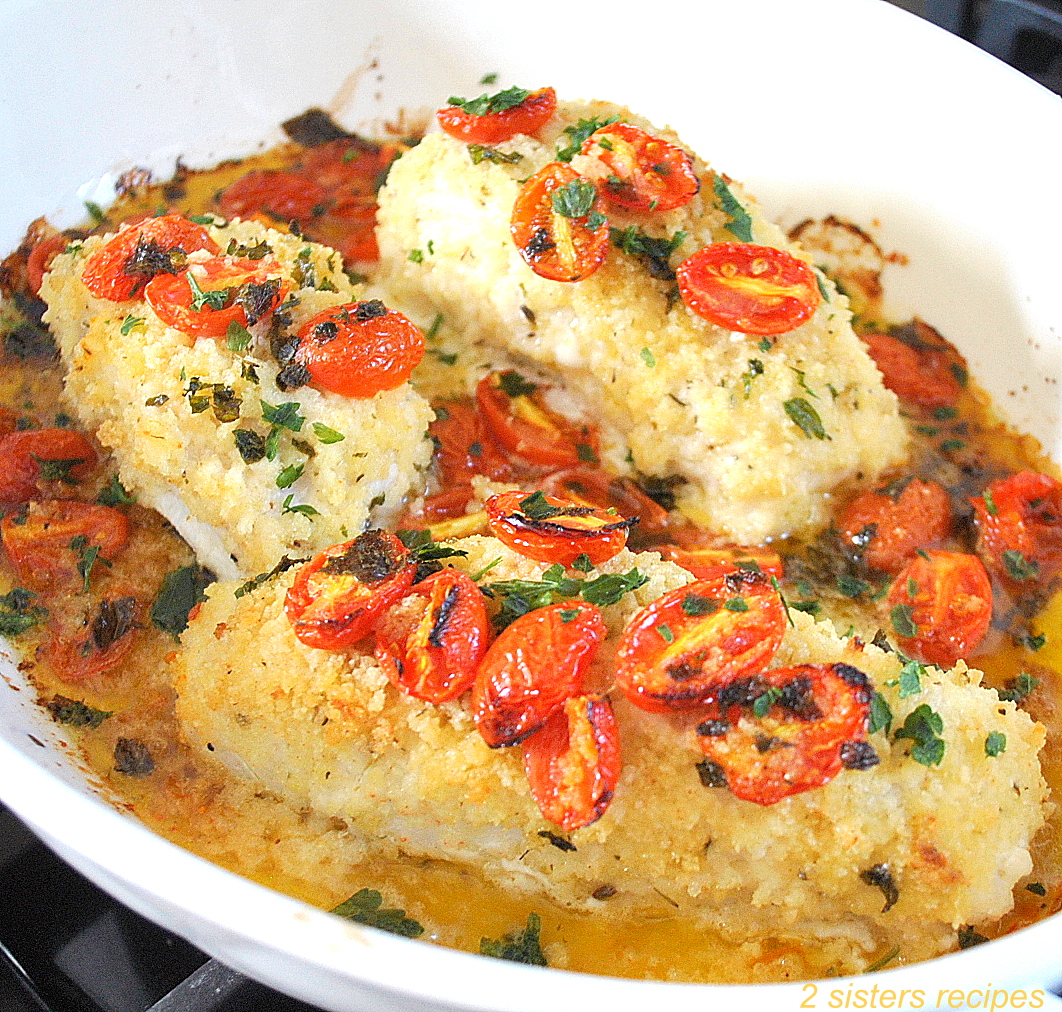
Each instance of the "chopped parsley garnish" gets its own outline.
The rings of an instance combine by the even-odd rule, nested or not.
[[[41,619],[47,615],[46,609],[32,604],[37,594],[18,586],[0,597],[0,636],[17,636],[38,624]]]
[[[108,482],[97,495],[96,503],[112,507],[135,504],[137,500],[135,496],[129,493],[122,484],[117,475],[112,475]]]
[[[397,530],[396,535],[410,553],[413,562],[417,563],[416,582],[443,568],[439,560],[450,558],[465,557],[468,553],[461,549],[457,549],[446,544],[435,542],[429,530]],[[495,565],[500,559],[484,569],[484,573]]]
[[[205,590],[214,580],[214,573],[194,563],[170,572],[164,577],[161,587],[151,610],[151,620],[156,627],[177,639],[187,627],[189,614],[196,605],[206,600]]]
[[[234,591],[234,597],[239,598],[253,591],[273,577],[287,571],[294,566],[309,561],[308,559],[292,559],[284,555],[270,571],[258,574],[247,581]]]
[[[296,482],[302,475],[305,468],[305,461],[284,466],[278,474],[275,480],[276,486],[281,489],[288,488]]]
[[[494,623],[503,628],[522,615],[542,607],[579,597],[599,607],[615,604],[626,594],[644,585],[649,579],[634,568],[624,574],[603,574],[590,581],[565,576],[564,566],[554,564],[544,571],[540,580],[516,580],[500,581],[486,585],[482,589],[488,596],[500,600],[500,609]]]
[[[987,757],[996,757],[1002,754],[1006,750],[1007,742],[1006,736],[1003,732],[993,731],[987,735],[984,745],[985,753]]]
[[[252,336],[250,332],[237,321],[233,321],[228,325],[226,336],[226,346],[229,351],[237,352],[241,352],[247,349],[251,342]]]
[[[920,662],[911,659],[902,668],[898,681],[898,696],[902,699],[922,692],[921,676],[926,673],[925,668]]]
[[[897,603],[890,611],[890,620],[897,635],[903,638],[915,638],[918,633],[918,627],[913,618],[913,606],[909,604]]]
[[[752,220],[743,206],[732,193],[722,175],[715,173],[713,186],[715,195],[725,213],[729,215],[731,220],[725,227],[741,242],[752,242]]]
[[[38,465],[40,479],[47,481],[58,481],[68,485],[75,485],[79,482],[70,474],[73,468],[86,462],[86,458],[61,459],[41,458],[31,452],[31,456]]]
[[[787,415],[801,430],[809,438],[814,438],[820,440],[830,439],[816,410],[805,398],[797,397],[784,402],[783,406]]]
[[[499,164],[507,163],[512,164],[522,161],[523,155],[518,152],[505,153],[495,148],[479,144],[468,144],[468,150],[472,164],[479,164],[484,161]]]
[[[1046,644],[1046,635],[1042,633],[1038,634],[1033,634],[1029,633],[1022,637],[1021,642],[1029,651],[1035,652],[1041,649]]]
[[[745,612],[749,611],[749,606],[746,600],[740,596],[736,596],[725,601],[723,607],[732,612]]]
[[[990,489],[986,487],[982,495],[982,496],[987,512],[990,516],[998,516],[998,508],[995,503]]]
[[[145,329],[145,318],[136,317],[131,314],[126,316],[120,328],[120,333],[124,336],[128,336],[134,330]]]
[[[1038,896],[1042,897],[1046,896],[1046,889],[1041,882],[1032,882],[1025,885],[1026,890]]]
[[[530,95],[530,91],[513,86],[491,95],[484,94],[471,100],[451,95],[448,100],[450,106],[456,107],[471,115],[479,116],[506,111],[519,105]]]
[[[771,707],[782,695],[782,689],[772,686],[753,701],[752,709],[754,716],[761,719],[766,717]]]
[[[564,133],[568,135],[570,143],[562,148],[558,146],[557,153],[558,160],[569,163],[575,155],[579,153],[585,141],[592,134],[601,128],[617,121],[617,117],[610,117],[599,119],[595,117],[588,119],[581,119],[573,126],[564,127]]]
[[[425,928],[417,921],[408,917],[403,909],[382,907],[383,899],[379,890],[361,889],[345,901],[333,908],[330,912],[351,921],[409,938],[416,938],[423,934]]]
[[[656,627],[657,633],[669,644],[674,642],[675,636],[669,625],[662,624]]]
[[[958,944],[960,949],[966,949],[987,942],[989,939],[975,930],[971,925],[962,926],[958,931],[957,938]]]
[[[692,617],[700,617],[715,613],[720,605],[717,599],[694,593],[687,593],[681,603],[682,612]]]
[[[839,574],[836,581],[838,589],[844,596],[851,598],[857,598],[869,592],[873,589],[872,585],[866,581],[848,574]]]
[[[414,263],[422,263],[424,258],[423,249],[415,248],[410,250],[407,256],[407,260]]]
[[[251,429],[233,429],[233,436],[239,453],[243,461],[248,464],[253,464],[265,458],[266,454],[266,440],[258,433]]]
[[[647,347],[642,347],[640,354],[647,367],[654,368],[656,364],[656,360],[651,350]]]
[[[84,206],[94,225],[98,226],[104,223],[107,219],[105,213],[98,203],[90,201],[85,201]]]
[[[566,218],[580,218],[589,215],[597,196],[597,189],[590,181],[579,178],[571,180],[554,190],[551,195],[551,203],[554,211]]]
[[[202,311],[204,307],[214,310],[220,310],[226,307],[233,289],[223,289],[204,291],[199,285],[193,273],[189,270],[185,275],[192,293],[190,309],[194,312]]]
[[[945,750],[945,741],[939,736],[943,729],[943,719],[924,702],[917,707],[907,717],[903,725],[894,733],[894,740],[908,739],[914,742],[910,755],[914,760],[926,766],[935,766],[941,763]]]
[[[1040,574],[1039,564],[1034,560],[1027,559],[1020,551],[1013,549],[1007,549],[1002,552],[1002,559],[1008,575],[1014,580],[1022,582],[1036,580]]]
[[[748,400],[751,393],[752,383],[755,378],[763,374],[764,368],[762,361],[758,359],[748,359],[748,369],[742,374],[740,378],[743,384],[744,392],[744,398]]]
[[[98,728],[107,718],[113,715],[114,711],[105,711],[91,707],[79,700],[75,700],[61,695],[56,695],[46,706],[53,718],[58,723],[78,727]]]
[[[100,558],[100,545],[89,545],[86,535],[77,535],[71,541],[69,547],[78,555],[77,570],[83,581],[82,592],[88,593],[90,585],[90,574],[98,560],[108,567],[112,564],[105,559]]]
[[[332,444],[345,440],[345,435],[319,421],[312,424],[313,431],[321,443],[326,444]]]
[[[480,954],[493,957],[536,966],[547,966],[548,963],[542,951],[540,942],[541,920],[537,913],[528,913],[525,927],[520,931],[507,933],[500,939],[482,938],[480,944]]]
[[[319,511],[307,503],[292,505],[292,501],[294,498],[294,493],[287,496],[282,504],[281,515],[292,513],[298,514],[304,516],[312,522],[313,518],[320,515]]]
[[[538,385],[529,381],[518,372],[514,370],[508,370],[499,374],[498,379],[500,387],[508,397],[513,398],[520,396],[529,396],[536,391]]]
[[[875,691],[871,697],[868,728],[868,733],[874,733],[883,729],[887,735],[891,729],[893,713],[888,703],[881,694]]]
[[[671,281],[675,280],[675,272],[670,265],[670,257],[685,239],[688,234],[684,231],[677,231],[670,239],[649,236],[636,226],[632,225],[622,229],[610,228],[610,240],[613,246],[625,253],[641,260],[652,276],[662,280]]]
[[[1020,703],[1025,700],[1040,683],[1039,679],[1023,671],[1014,679],[1006,681],[1006,688],[997,691],[998,696],[1002,700]]]

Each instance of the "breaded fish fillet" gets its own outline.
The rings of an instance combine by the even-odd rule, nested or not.
[[[603,427],[604,454],[611,469],[679,479],[678,504],[696,523],[748,545],[814,527],[826,519],[828,492],[844,483],[873,480],[906,456],[907,435],[894,398],[851,327],[847,301],[823,275],[819,278],[825,298],[809,322],[773,340],[727,331],[695,315],[677,298],[673,281],[654,276],[642,258],[613,247],[600,270],[577,284],[540,278],[523,262],[510,235],[510,217],[522,181],[552,160],[571,138],[561,131],[582,119],[619,117],[679,144],[669,131],[657,130],[621,107],[600,102],[562,104],[540,140],[520,136],[497,147],[511,162],[485,157],[474,163],[468,146],[443,133],[432,134],[394,163],[380,197],[378,237],[382,258],[381,283],[399,303],[441,313],[447,328],[468,343],[495,347],[547,370],[584,405],[584,416]],[[672,266],[710,242],[734,240],[731,214],[722,208],[714,174],[696,160],[701,190],[685,207],[653,215],[609,211],[613,227],[633,225],[657,239],[685,234],[670,261]],[[729,191],[750,216],[753,242],[783,249],[794,248],[735,182]],[[796,401],[811,407],[821,420],[821,435],[794,420]],[[577,154],[571,166],[590,175],[594,167]]]
[[[467,698],[434,707],[403,694],[390,684],[367,648],[328,653],[298,642],[282,607],[293,574],[284,574],[237,598],[234,584],[217,584],[185,634],[175,665],[179,717],[190,741],[298,807],[344,818],[371,853],[440,859],[474,867],[510,890],[608,916],[692,916],[735,939],[790,935],[846,939],[865,951],[902,940],[906,959],[926,958],[954,946],[954,928],[1000,915],[1012,906],[1012,887],[1031,867],[1029,844],[1043,820],[1046,789],[1037,758],[1045,731],[1022,711],[979,685],[980,674],[960,664],[951,673],[929,668],[919,692],[899,699],[897,655],[838,636],[831,625],[795,611],[774,665],[843,661],[865,672],[894,710],[893,731],[923,702],[942,717],[945,753],[940,766],[923,766],[910,756],[912,742],[880,731],[868,739],[882,761],[870,770],[844,770],[829,784],[763,808],[701,783],[696,765],[702,757],[688,720],[643,712],[612,693],[625,763],[613,802],[598,822],[570,834],[571,848],[558,849],[528,790],[519,748],[490,750],[474,727]],[[611,634],[590,677],[598,688],[609,685],[616,637],[637,608],[691,577],[653,553],[623,552],[599,571],[626,572],[635,564],[650,582],[603,611]],[[457,565],[470,574],[499,559],[484,581],[539,577],[544,567],[515,555],[492,538],[473,537],[457,543],[469,553]],[[984,741],[991,731],[1006,735],[1006,751],[988,757]],[[592,897],[604,884],[616,889],[606,905]],[[899,891],[885,912],[884,883]]]
[[[200,561],[223,577],[236,578],[270,570],[284,553],[303,555],[361,532],[369,522],[387,523],[397,515],[431,459],[432,445],[426,433],[433,411],[408,383],[361,400],[304,387],[284,392],[276,386],[280,364],[270,354],[263,321],[246,350],[232,350],[225,339],[193,338],[161,322],[146,301],[111,302],[93,297],[80,279],[86,260],[108,237],[91,237],[80,248],[58,256],[41,289],[49,308],[45,318],[57,339],[68,372],[65,390],[71,412],[115,454],[122,482],[144,503],[166,515],[196,551]],[[247,248],[265,242],[292,285],[288,313],[293,331],[315,314],[358,298],[334,250],[249,222],[207,228],[222,251],[233,241]],[[268,445],[272,433],[277,452],[249,463],[238,440],[249,430]]]

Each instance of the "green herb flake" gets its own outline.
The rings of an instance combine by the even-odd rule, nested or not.
[[[926,674],[925,667],[918,661],[910,660],[902,668],[898,681],[898,696],[902,699],[918,694],[922,691],[921,677]]]
[[[729,214],[731,221],[724,227],[741,242],[752,242],[752,219],[744,207],[731,192],[722,174],[715,173],[713,186],[715,195],[725,213]]]
[[[496,148],[479,144],[468,144],[468,150],[471,162],[477,165],[484,161],[496,164],[515,164],[522,160],[523,156],[520,152],[502,152]]]
[[[724,602],[723,607],[727,610],[738,613],[749,611],[749,604],[742,596],[736,596]]]
[[[194,312],[199,312],[206,308],[217,311],[225,308],[232,293],[232,289],[223,289],[204,291],[199,285],[192,271],[185,271],[185,276],[192,294],[192,300],[189,308]]]
[[[86,210],[95,226],[102,225],[107,219],[106,215],[100,205],[91,201],[85,201],[84,204]]]
[[[102,505],[113,507],[135,504],[138,500],[124,488],[117,474],[111,476],[108,482],[97,495],[96,502]]]
[[[424,254],[422,250],[418,248],[415,248],[410,250],[407,256],[408,261],[419,264],[423,262]]]
[[[551,198],[551,204],[554,212],[566,218],[573,219],[585,217],[590,214],[597,197],[596,187],[588,180],[579,178],[571,180],[552,191]]]
[[[990,488],[985,488],[982,496],[987,513],[993,517],[998,516],[998,508],[995,503]]]
[[[866,581],[848,574],[840,574],[836,581],[838,589],[844,596],[854,599],[866,594],[873,589],[872,584]]]
[[[46,706],[54,720],[58,723],[76,727],[97,728],[108,718],[113,715],[115,711],[105,711],[88,706],[84,701],[71,699],[62,695],[56,695]]]
[[[754,700],[752,707],[754,716],[760,719],[766,717],[771,707],[782,695],[782,690],[776,687],[772,686]]]
[[[987,735],[984,745],[985,753],[986,757],[996,757],[1002,754],[1006,750],[1007,742],[1006,736],[1003,732],[993,731]]]
[[[245,351],[250,345],[252,338],[251,333],[237,321],[234,321],[229,324],[226,334],[226,346],[228,350],[237,353]]]
[[[642,359],[648,368],[655,368],[656,364],[656,360],[651,350],[647,347],[642,347],[640,354]]]
[[[570,142],[567,146],[557,148],[557,157],[559,161],[570,162],[575,155],[579,153],[585,141],[598,130],[617,121],[617,117],[610,117],[600,119],[596,118],[579,119],[576,125],[565,127],[563,132],[568,135]]]
[[[506,370],[498,375],[499,386],[508,397],[513,398],[520,396],[529,396],[537,390],[537,385],[525,379],[520,373],[513,370]]]
[[[661,637],[669,644],[674,642],[675,638],[674,634],[670,627],[664,623],[660,625],[656,626],[656,630]]]
[[[694,593],[687,593],[681,603],[682,612],[692,617],[700,617],[713,614],[718,610],[719,603],[716,599]]]
[[[910,639],[916,637],[918,633],[918,627],[913,618],[913,606],[909,604],[897,603],[890,611],[890,620],[896,634],[902,638]]]
[[[31,453],[32,459],[37,463],[39,470],[39,479],[47,481],[58,481],[68,485],[75,485],[79,482],[72,474],[72,469],[86,462],[86,458],[59,459],[49,458],[43,458]]]
[[[344,440],[345,436],[336,430],[320,422],[313,422],[312,427],[314,432],[320,442],[327,445],[336,443]]]
[[[807,437],[823,440],[832,438],[826,433],[820,417],[815,409],[805,398],[797,397],[784,402],[783,406],[787,415],[801,430]]]
[[[151,611],[152,622],[157,628],[179,640],[180,635],[187,627],[189,614],[196,605],[206,600],[205,590],[215,580],[212,572],[194,563],[170,572],[165,576]]]
[[[580,572],[587,573],[593,570],[594,566],[592,561],[587,553],[581,553],[572,562],[571,567]]]
[[[868,733],[872,734],[883,729],[887,735],[891,729],[893,718],[893,711],[883,696],[875,691],[872,695],[870,705],[868,728]]]
[[[274,427],[297,432],[301,431],[305,418],[297,413],[301,405],[297,402],[289,402],[273,406],[264,401],[260,401],[263,420]]]
[[[281,515],[290,513],[304,516],[312,522],[314,517],[320,515],[319,511],[307,503],[301,504],[291,505],[294,498],[294,493],[287,495],[282,504]]]
[[[265,458],[267,453],[266,448],[266,440],[258,433],[253,430],[239,428],[233,430],[233,437],[242,460],[247,464],[253,464]]]
[[[967,925],[959,928],[957,935],[957,941],[960,949],[963,950],[989,941],[989,939],[975,930],[972,926]]]
[[[764,367],[762,361],[758,359],[748,359],[748,369],[740,376],[744,389],[744,399],[748,400],[751,394],[752,384],[753,380],[764,373]]]
[[[288,465],[281,469],[275,480],[276,486],[281,489],[290,488],[302,475],[305,468],[305,461]]]
[[[109,567],[111,563],[100,557],[100,546],[88,544],[85,535],[78,535],[70,542],[70,548],[78,554],[77,570],[83,581],[82,592],[87,593],[90,588],[90,579],[91,573],[97,561]]]
[[[36,593],[17,586],[9,592],[0,596],[0,635],[11,637],[20,635],[38,624],[47,614],[47,610],[32,603],[36,597]]]
[[[488,86],[495,84],[499,75],[497,72],[492,72],[483,76],[478,83],[481,85]]]
[[[145,322],[145,318],[136,317],[129,313],[125,318],[120,328],[120,333],[124,336],[128,336],[133,330],[142,330],[146,329]]]
[[[541,920],[537,913],[528,913],[525,927],[519,932],[506,933],[501,939],[482,938],[480,944],[480,954],[493,957],[536,966],[547,966],[548,963],[542,951],[540,942]]]
[[[1030,633],[1024,636],[1021,641],[1025,648],[1032,652],[1038,651],[1046,644],[1046,635],[1042,633],[1034,635]]]
[[[1007,549],[1002,552],[1002,559],[1008,575],[1011,579],[1021,582],[1036,580],[1040,574],[1039,564],[1034,560],[1027,559],[1020,551],[1013,549]]]
[[[361,889],[345,901],[333,908],[330,912],[351,921],[409,938],[416,938],[423,934],[424,928],[419,922],[406,916],[405,910],[401,909],[383,907],[383,898],[379,890]]]
[[[1025,889],[1030,892],[1038,896],[1042,897],[1046,896],[1047,892],[1046,888],[1039,882],[1026,883]]]
[[[940,765],[945,751],[945,742],[940,736],[943,729],[943,721],[939,714],[932,710],[928,704],[922,703],[907,716],[903,725],[894,733],[894,740],[908,739],[914,742],[911,752],[911,757],[926,767]]]
[[[502,112],[520,105],[531,93],[527,90],[514,86],[491,95],[484,94],[471,100],[451,95],[448,100],[450,106],[458,108],[471,115],[480,116]]]
[[[1040,683],[1039,679],[1023,671],[1014,679],[1008,681],[1005,688],[996,692],[1001,700],[1020,703],[1026,699]]]

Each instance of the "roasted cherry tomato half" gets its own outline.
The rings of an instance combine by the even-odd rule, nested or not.
[[[826,784],[844,768],[865,770],[877,764],[878,758],[866,740],[872,688],[864,673],[846,664],[804,664],[769,671],[736,681],[723,690],[707,718],[698,727],[699,741],[707,760],[701,778],[711,786],[728,787],[736,797],[762,805],[771,805],[785,798]]]
[[[534,465],[553,468],[574,467],[587,460],[596,461],[598,449],[597,432],[591,427],[572,422],[547,408],[542,402],[543,388],[513,370],[488,373],[477,386],[476,399],[479,410],[497,443],[505,449]]]
[[[476,725],[486,743],[492,748],[518,744],[540,729],[564,701],[582,692],[584,676],[607,632],[600,610],[594,605],[580,601],[568,601],[534,610],[518,618],[497,636],[480,665],[473,688],[472,709]]]
[[[972,499],[979,538],[978,552],[993,574],[1015,591],[1047,585],[1062,571],[1062,483],[1044,473],[1021,471],[988,486],[983,495]]]
[[[897,576],[888,594],[893,628],[903,649],[925,661],[948,669],[975,649],[987,632],[992,615],[992,590],[988,574],[977,556],[958,552],[931,551],[915,557]]]
[[[246,328],[254,325],[274,311],[286,294],[288,285],[278,277],[279,269],[274,262],[220,256],[191,266],[179,275],[161,275],[149,282],[145,290],[145,298],[162,323],[193,337],[224,338],[233,323]]]
[[[304,175],[281,170],[256,170],[246,174],[226,188],[218,199],[218,205],[223,214],[229,217],[247,218],[259,212],[285,223],[293,220],[303,222],[323,213],[328,203],[328,194],[322,187]]]
[[[683,262],[676,272],[681,297],[693,312],[712,323],[730,330],[759,335],[774,335],[791,331],[811,318],[822,300],[814,271],[802,260],[783,250],[747,243],[721,242],[706,246]]]
[[[594,273],[605,260],[611,242],[607,219],[597,209],[597,191],[592,182],[580,176],[566,163],[554,162],[548,164],[523,184],[512,213],[510,232],[521,257],[536,274],[547,279],[562,282],[579,282]]]
[[[581,506],[589,506],[604,510],[613,510],[623,517],[639,517],[638,531],[643,534],[649,532],[663,534],[668,527],[669,513],[634,482],[622,476],[611,476],[599,468],[585,465],[553,472],[542,479],[541,488],[544,493]]]
[[[663,545],[657,549],[662,557],[676,563],[700,580],[712,580],[736,571],[760,572],[780,580],[785,573],[781,557],[776,553],[767,549],[731,547],[726,548],[710,547],[684,547],[673,545]]]
[[[308,646],[334,650],[352,645],[368,635],[381,614],[404,597],[413,585],[416,569],[409,552],[396,536],[386,531],[370,530],[353,540],[326,549],[300,570],[286,595],[285,612],[298,639]]]
[[[884,385],[905,402],[929,408],[954,406],[961,395],[966,375],[966,363],[955,348],[929,325],[916,319],[911,327],[904,327],[892,333],[863,332],[859,335],[882,375]]]
[[[629,529],[638,522],[638,518],[623,518],[598,508],[577,505],[563,499],[537,492],[529,495],[520,490],[492,495],[484,505],[492,533],[506,545],[526,558],[569,566],[583,554],[596,567],[617,554],[625,547]]]
[[[855,551],[870,568],[895,575],[921,550],[938,547],[949,535],[953,523],[950,496],[938,482],[913,478],[908,481],[861,493],[844,509],[837,523],[843,543]]]
[[[542,815],[549,821],[567,831],[583,828],[600,818],[612,800],[622,767],[618,729],[611,705],[606,697],[580,695],[568,699],[549,717],[544,726],[524,742],[524,765],[531,791]]]
[[[424,336],[406,316],[388,309],[380,300],[370,300],[331,308],[318,314],[305,323],[299,333],[299,343],[295,359],[308,369],[311,384],[320,389],[352,398],[369,398],[380,392],[395,389],[407,380],[424,355]]]
[[[137,637],[137,631],[141,626],[141,604],[133,593],[112,589],[88,614],[78,619],[69,613],[53,624],[52,632],[45,648],[46,655],[60,679],[71,684],[82,683],[117,667],[133,647]]]
[[[115,236],[88,257],[81,280],[95,297],[121,302],[134,299],[155,276],[177,274],[187,268],[187,254],[202,250],[215,254],[220,250],[203,227],[177,215],[166,215],[156,218],[146,218],[136,224],[123,227]]]
[[[513,478],[513,469],[486,422],[473,404],[467,401],[446,401],[433,404],[437,418],[429,425],[429,434],[436,445],[435,458],[441,484],[445,487],[467,484],[475,474],[502,481]]]
[[[106,564],[115,559],[126,547],[129,537],[129,523],[125,515],[115,508],[71,500],[45,500],[31,503],[24,512],[8,513],[0,523],[0,532],[7,555],[22,582],[35,589],[80,592],[88,581],[96,561]]]
[[[682,148],[656,137],[637,127],[626,123],[613,123],[597,130],[584,142],[581,154],[598,158],[609,170],[609,175],[599,184],[600,191],[610,203],[634,211],[668,211],[685,205],[699,191],[700,185],[690,157]]]
[[[74,430],[59,428],[13,431],[0,438],[0,504],[19,504],[40,497],[40,482],[57,481],[69,485],[75,485],[89,475],[97,459],[96,452],[86,436]]]
[[[433,574],[416,584],[404,601],[404,609],[414,600],[423,603],[423,607],[413,619],[413,624],[404,630],[392,628],[386,620],[377,630],[376,655],[393,683],[413,697],[435,703],[440,703],[455,698],[473,686],[478,666],[487,648],[490,628],[482,591],[469,577],[450,567]]]
[[[725,684],[764,669],[776,653],[785,629],[785,611],[780,595],[764,574],[737,571],[709,580],[696,581],[665,594],[635,614],[622,634],[617,654],[616,684],[632,703],[651,712],[666,712],[710,705]]]
[[[439,124],[446,133],[462,142],[489,145],[501,143],[519,134],[534,136],[552,117],[556,108],[556,94],[554,88],[545,88],[529,93],[516,104],[509,104],[503,91],[482,101],[484,111],[479,114],[468,111],[460,105],[451,105],[438,111],[437,116]]]

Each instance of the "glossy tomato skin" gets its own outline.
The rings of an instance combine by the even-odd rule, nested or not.
[[[436,419],[429,425],[429,434],[436,445],[435,458],[441,484],[445,487],[467,485],[474,475],[483,475],[494,480],[504,481],[513,477],[513,469],[486,422],[473,404],[466,401],[448,401],[435,404]]]
[[[720,242],[705,247],[685,260],[675,272],[684,303],[698,315],[712,323],[730,330],[754,335],[774,335],[791,331],[811,318],[822,300],[815,274],[809,265],[786,251],[750,243]]]
[[[100,557],[107,563],[118,557],[128,544],[130,530],[128,518],[116,508],[70,500],[46,500],[32,503],[23,512],[7,513],[0,522],[0,533],[8,558],[23,584],[36,590],[49,591],[80,591],[85,581],[78,568],[86,550],[96,548]]]
[[[120,302],[134,299],[154,277],[179,273],[186,267],[188,253],[204,250],[215,255],[220,250],[204,228],[178,215],[165,215],[157,218],[147,218],[123,228],[109,241],[88,257],[81,279],[91,293],[99,298]]]
[[[532,465],[552,469],[578,466],[584,459],[597,459],[598,439],[595,429],[572,422],[545,407],[541,400],[541,387],[525,382],[509,381],[509,389],[528,391],[516,393],[507,392],[506,378],[517,374],[502,372],[487,373],[477,386],[476,394],[477,407],[494,440],[502,447]]]
[[[424,355],[424,337],[420,330],[402,314],[388,309],[378,299],[335,307],[318,314],[305,323],[299,333],[299,343],[295,359],[309,370],[311,384],[319,389],[349,397],[365,399],[384,391],[395,389],[407,380]]]
[[[426,605],[417,621],[404,637],[390,637],[377,630],[376,655],[393,683],[413,697],[433,703],[440,703],[457,697],[471,687],[489,641],[490,627],[482,592],[468,576],[448,567],[415,584],[405,601],[412,597],[423,599]]]
[[[234,323],[246,328],[254,325],[274,311],[287,293],[288,285],[278,277],[280,268],[272,261],[257,261],[227,256],[219,256],[194,265],[178,275],[160,275],[149,282],[145,289],[145,298],[163,324],[196,338],[203,337],[218,339],[226,337],[229,327]],[[223,305],[215,307],[209,303],[197,304],[190,277],[204,293],[228,292]]]
[[[96,603],[94,609],[72,628],[70,617],[53,625],[53,629],[45,648],[46,656],[60,679],[70,684],[82,684],[116,668],[128,654],[136,642],[138,629],[142,626],[142,605],[130,589],[112,589]]]
[[[893,624],[902,649],[926,662],[948,669],[976,648],[988,630],[992,615],[992,588],[988,574],[977,556],[959,552],[930,551],[916,557],[897,576],[888,594],[888,602],[893,609]],[[896,607],[902,608],[916,632],[911,637],[902,631],[907,626],[901,616],[898,629]]]
[[[607,220],[596,209],[596,191],[592,183],[577,174],[568,164],[557,162],[548,164],[524,183],[514,206],[509,231],[523,260],[540,277],[559,282],[576,282],[592,275],[604,262],[609,248],[610,236]],[[584,214],[569,218],[557,211],[554,198],[561,199],[562,191],[571,192],[582,188],[593,197]]]
[[[951,533],[952,513],[950,498],[945,488],[935,481],[925,481],[916,477],[905,483],[898,492],[887,489],[871,490],[860,494],[844,509],[837,523],[844,544],[854,550],[870,568],[895,575],[921,550],[939,547]]]
[[[785,629],[785,611],[779,594],[764,575],[739,570],[712,579],[696,581],[667,593],[638,612],[629,622],[620,639],[617,654],[616,684],[630,702],[650,712],[665,713],[710,705],[727,683],[763,670],[777,651]]]
[[[403,598],[413,585],[416,569],[409,552],[396,536],[386,531],[370,530],[351,541],[330,547],[316,556],[299,571],[285,598],[285,612],[298,639],[307,646],[330,650],[339,650],[355,644],[369,635],[380,615]]]
[[[492,533],[507,546],[527,558],[568,566],[584,554],[595,567],[615,556],[625,547],[629,530],[638,518],[619,518],[601,509],[574,504],[566,500],[538,493],[529,496],[520,490],[492,495],[484,505]]]
[[[845,768],[868,769],[879,761],[866,742],[872,688],[865,674],[846,664],[803,664],[768,671],[733,683],[721,694],[698,728],[699,742],[719,787],[725,784],[737,798],[763,805],[772,805],[788,797],[825,785]],[[756,701],[768,693],[770,703],[761,716],[756,716]]]
[[[954,347],[928,325],[916,319],[910,331],[903,331],[906,340],[890,333],[864,332],[859,335],[882,375],[884,385],[906,403],[926,408],[952,407],[957,403],[964,387],[959,378],[966,375],[965,362]]]
[[[487,745],[493,748],[518,744],[539,730],[565,700],[582,692],[584,675],[608,633],[600,611],[595,605],[579,601],[569,601],[537,609],[518,618],[497,636],[480,665],[473,688],[472,709],[476,725]]]
[[[541,813],[547,820],[569,832],[591,824],[603,815],[614,795],[622,768],[619,731],[610,702],[603,696],[578,695],[566,700],[523,745],[525,770],[532,794]]]
[[[467,112],[458,106],[448,106],[438,111],[437,118],[440,125],[447,134],[463,142],[490,145],[501,143],[519,134],[534,136],[553,116],[557,103],[555,89],[547,87],[531,93],[519,104],[507,110],[476,115]]]
[[[659,549],[661,556],[681,566],[699,580],[713,580],[731,573],[741,571],[761,572],[780,580],[784,574],[784,567],[781,557],[771,550],[758,548],[736,548],[685,547],[674,545],[662,545]]]
[[[59,468],[64,484],[76,484],[87,477],[97,461],[96,451],[86,436],[74,430],[59,428],[49,428],[10,432],[0,437],[0,505],[22,504],[40,496],[40,484],[43,470],[48,469],[48,462],[63,462]]]
[[[324,211],[328,200],[327,192],[313,180],[295,172],[276,170],[255,170],[246,174],[226,188],[218,199],[220,210],[228,217],[247,218],[262,212],[282,222],[296,221],[303,222]]]
[[[698,193],[700,186],[690,156],[681,148],[628,123],[612,123],[597,130],[584,142],[581,154],[598,158],[609,170],[609,175],[600,185],[600,190],[608,202],[632,211],[663,212],[683,206]]]
[[[978,552],[992,573],[1014,592],[1049,585],[1062,571],[1062,483],[1050,476],[1037,472],[1023,470],[989,485],[984,495],[972,499],[978,536]]]

